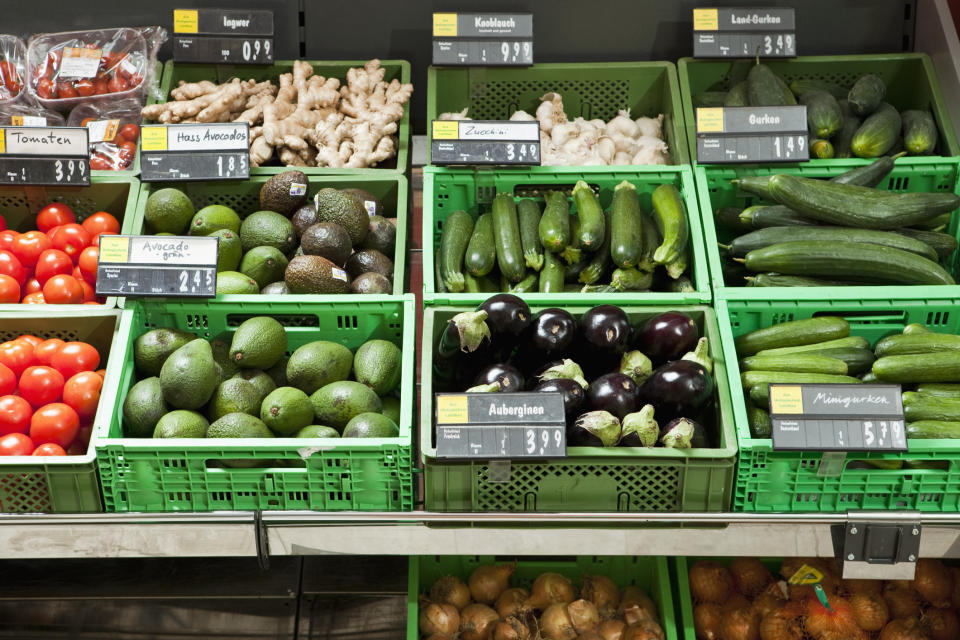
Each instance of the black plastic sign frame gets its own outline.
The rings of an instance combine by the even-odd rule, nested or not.
[[[431,125],[431,163],[435,165],[524,165],[537,166],[541,164],[540,145],[540,127],[538,121],[492,121],[460,120],[448,121],[436,120]]]
[[[96,286],[96,293],[103,296],[212,298],[216,295],[218,238],[214,236],[141,236],[115,235],[101,237]]]
[[[433,16],[433,64],[443,66],[529,66],[533,64],[533,13],[467,13],[435,12]]]
[[[267,10],[198,9],[174,9],[174,26],[173,59],[178,62],[218,64],[222,63],[237,64],[272,64],[274,60],[274,12]]]
[[[767,58],[785,58],[797,56],[795,8],[780,7],[720,8],[693,8],[693,56],[699,58],[752,58],[756,56]]]
[[[777,107],[721,107],[696,109],[697,162],[703,164],[796,162],[809,160],[807,109],[805,105]]]
[[[170,125],[144,125],[141,130],[141,180],[147,182],[182,181],[240,180],[249,178],[249,125],[245,123],[224,123],[192,124]]]
[[[0,184],[90,186],[89,147],[89,134],[86,127],[11,127],[0,127]]]

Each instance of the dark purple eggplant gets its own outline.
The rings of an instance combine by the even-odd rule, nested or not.
[[[573,425],[568,426],[567,433],[568,444],[572,446],[599,446],[610,447],[615,445],[619,439],[621,428],[617,417],[606,411],[591,411],[578,417]]]
[[[712,396],[714,388],[712,377],[701,364],[687,360],[675,360],[656,369],[640,388],[639,399],[643,404],[652,404],[663,419],[687,415],[694,415]]]
[[[634,412],[639,408],[637,386],[630,377],[620,373],[609,373],[594,380],[590,385],[587,391],[588,404],[593,410],[608,411],[619,419],[623,419],[627,415]]]
[[[708,448],[709,444],[706,432],[700,424],[691,419],[680,417],[669,422],[661,429],[660,442],[664,447],[681,449],[700,448]]]
[[[558,392],[562,394],[566,418],[569,420],[579,414],[585,399],[585,393],[583,387],[577,382],[571,379],[555,379],[542,381],[533,388],[533,392]]]
[[[459,353],[470,353],[475,351],[483,345],[485,341],[489,343],[491,336],[490,328],[486,322],[487,316],[486,312],[479,311],[475,312],[465,312],[457,314],[450,319],[444,329],[438,342],[437,355],[443,359],[451,358]]]
[[[515,295],[502,293],[491,297],[477,307],[477,311],[485,311],[487,315],[487,323],[494,336],[500,336],[518,338],[529,325],[532,319],[532,314],[527,303]]]
[[[679,312],[667,312],[648,319],[636,332],[635,347],[641,351],[657,365],[680,358],[686,353],[695,349],[699,336],[699,330],[691,317]]]
[[[471,386],[487,385],[498,381],[500,385],[500,391],[505,392],[515,392],[520,391],[524,388],[525,382],[523,374],[515,367],[509,364],[498,363],[489,365],[480,371],[475,377]]]
[[[560,363],[542,370],[538,377],[539,380],[568,379],[575,381],[583,388],[588,388],[588,383],[580,366],[575,362],[569,359],[564,359]]]
[[[524,336],[523,348],[529,348],[542,353],[547,357],[555,357],[564,353],[569,349],[577,335],[577,321],[570,313],[565,310],[557,308],[549,308],[539,312],[533,319]]]
[[[623,354],[628,348],[630,343],[632,330],[628,317],[622,309],[613,305],[600,305],[589,310],[580,318],[580,325],[582,337],[587,344],[605,354]]]

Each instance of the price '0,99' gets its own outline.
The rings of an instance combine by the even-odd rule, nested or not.
[[[213,285],[213,276],[211,270],[193,270],[191,278],[191,272],[186,270],[179,271],[179,291],[183,293],[192,291],[199,292],[203,288],[210,289]]]
[[[550,449],[551,441],[551,434],[549,430],[545,429],[541,430],[539,440],[538,440],[536,431],[533,429],[527,429],[525,433],[526,437],[526,451],[528,455],[539,454],[544,454]],[[558,429],[553,431],[552,437],[554,450],[560,448],[562,440],[562,432]]]
[[[86,169],[86,161],[82,160],[56,160],[54,165],[55,173],[55,178],[57,182],[70,182],[82,180]]]
[[[257,40],[250,41],[245,39],[242,44],[242,55],[244,62],[261,59],[261,50],[264,58],[269,58],[271,43],[268,39],[263,41]]]

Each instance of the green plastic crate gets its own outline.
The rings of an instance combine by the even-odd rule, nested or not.
[[[714,297],[718,299],[745,300],[850,299],[923,299],[960,297],[960,285],[908,286],[899,285],[834,287],[757,287],[736,286],[724,280],[719,243],[727,243],[735,237],[733,233],[719,228],[714,219],[714,211],[725,206],[747,207],[761,202],[760,198],[738,190],[730,181],[742,175],[767,175],[779,173],[815,178],[828,178],[836,176],[858,165],[858,160],[834,160],[831,165],[751,168],[717,167],[698,166],[695,170],[705,244],[709,265]],[[917,158],[906,164],[902,157],[897,161],[891,174],[878,186],[894,192],[960,192],[957,162],[951,159]],[[960,283],[960,251],[942,262],[945,267]],[[955,211],[948,232],[960,238],[960,220]]]
[[[901,110],[914,109],[927,110],[931,112],[938,126],[939,135],[936,156],[959,156],[960,151],[946,102],[941,92],[932,61],[924,53],[895,53],[891,54],[835,56],[811,56],[788,59],[766,59],[762,61],[788,83],[798,79],[817,79],[850,88],[863,74],[874,74],[881,78],[887,86],[886,101]],[[731,84],[731,78],[744,79],[753,60],[728,61],[681,58],[678,62],[685,125],[692,162],[696,163],[696,123],[692,97],[707,90],[727,90]],[[805,166],[834,166],[840,159],[811,159]],[[900,161],[906,164],[925,159],[921,157],[908,157]],[[855,164],[867,164],[868,159],[854,159]]]
[[[397,228],[393,281],[393,295],[402,295],[405,285],[406,249],[408,198],[408,181],[404,175],[383,173],[379,175],[321,176],[309,175],[308,195],[310,199],[322,188],[359,188],[368,191],[379,198],[384,207],[384,216],[393,220]],[[188,195],[197,210],[209,204],[221,204],[231,207],[242,217],[259,210],[259,194],[263,185],[271,178],[262,174],[241,182],[222,181],[177,183],[175,188],[180,189]],[[143,183],[130,233],[137,234],[146,233],[144,226],[144,216],[147,199],[154,191],[171,186],[164,183]],[[215,297],[216,302],[237,303],[259,302],[278,298],[257,294],[232,294]],[[338,294],[334,295],[298,295],[291,298],[298,301],[314,303],[339,301],[358,298],[353,294]]]
[[[750,331],[778,323],[824,315],[838,315],[850,321],[852,335],[863,336],[873,343],[882,337],[900,332],[908,323],[922,323],[935,332],[960,334],[960,300],[900,300],[842,301],[826,299],[800,302],[718,301],[717,310],[733,403],[734,418],[740,450],[733,506],[737,512],[841,512],[849,510],[915,510],[927,512],[960,512],[960,440],[908,440],[908,453],[849,452],[834,472],[828,464],[821,472],[822,452],[773,451],[772,440],[750,437],[734,339]],[[924,469],[911,468],[893,469],[862,468],[867,460],[914,462],[939,467]]]
[[[434,393],[432,383],[433,349],[447,321],[459,312],[473,309],[464,307],[426,307],[423,318],[423,335],[420,416],[420,448],[425,474],[424,486],[425,508],[429,511],[470,512],[633,511],[688,512],[723,511],[728,507],[737,451],[723,351],[720,347],[720,334],[713,309],[704,305],[683,308],[709,340],[716,387],[714,410],[720,441],[718,447],[707,449],[568,447],[566,458],[550,460],[511,460],[508,481],[492,478],[488,460],[458,461],[437,458],[433,422]],[[635,325],[673,308],[620,305]],[[583,315],[591,306],[581,304],[563,306],[575,316]],[[548,305],[530,307],[534,313]]]
[[[547,572],[559,573],[572,580],[578,592],[584,575],[605,575],[619,587],[635,586],[644,590],[656,603],[666,640],[677,640],[678,636],[668,564],[665,557],[619,556],[582,556],[567,558],[519,559],[509,585],[529,588],[538,575]],[[411,556],[408,573],[407,626],[406,640],[418,640],[419,595],[428,593],[432,584],[441,577],[452,575],[466,581],[473,570],[482,565],[506,563],[509,559],[491,556]]]
[[[684,123],[676,68],[673,62],[650,62],[582,63],[560,63],[538,64],[528,67],[428,67],[427,126],[442,113],[457,112],[469,106],[468,117],[473,119],[506,120],[518,109],[534,114],[544,94],[555,91],[562,96],[565,112],[571,119],[580,116],[589,119],[601,118],[608,122],[622,109],[630,109],[632,117],[664,115],[664,137],[676,165],[685,165],[691,162],[684,135]],[[623,170],[637,170],[637,166],[617,167]],[[549,172],[552,168],[542,167]]]
[[[443,223],[451,212],[464,209],[475,218],[482,212],[488,212],[496,193],[513,193],[516,198],[536,198],[542,206],[545,191],[561,189],[569,194],[578,180],[585,180],[598,191],[601,205],[606,209],[610,206],[615,186],[625,179],[637,186],[642,210],[651,212],[651,194],[660,184],[673,184],[683,196],[688,215],[690,244],[693,256],[688,273],[697,290],[689,293],[658,292],[630,292],[606,294],[558,293],[527,293],[522,296],[531,303],[581,303],[584,299],[641,304],[701,304],[711,300],[706,259],[692,173],[688,167],[659,167],[628,173],[612,168],[597,168],[589,173],[578,167],[556,167],[549,170],[526,170],[451,172],[433,167],[425,167],[423,194],[423,266],[424,298],[428,304],[464,304],[481,302],[492,294],[451,293],[438,291],[435,265]]]
[[[0,211],[8,228],[23,232],[36,229],[36,214],[44,207],[54,201],[66,204],[75,212],[78,222],[101,210],[109,212],[117,218],[121,225],[121,233],[130,233],[133,227],[140,187],[138,179],[117,175],[106,175],[102,177],[92,177],[90,186],[38,186],[0,185]],[[0,312],[36,313],[32,305],[14,304],[0,304]],[[42,309],[53,314],[60,314],[76,308],[76,305],[58,304],[47,304]],[[112,296],[106,298],[102,308],[111,309],[117,307],[118,299]],[[114,174],[119,172],[102,172],[106,174]]]
[[[43,457],[25,456],[0,458],[0,512],[37,512],[62,513],[99,512],[103,510],[97,472],[95,445],[92,438],[84,455]],[[2,313],[1,341],[12,340],[24,334],[32,334],[44,339],[57,338],[67,341],[81,341],[89,343],[98,350],[106,375],[94,423],[108,422],[114,409],[116,383],[119,379],[125,346],[120,331],[120,312],[88,307],[80,308],[75,306],[50,318],[32,305],[25,305],[33,309],[32,313]]]
[[[213,511],[218,510],[312,510],[409,511],[414,505],[411,440],[415,374],[413,358],[405,359],[402,368],[400,434],[395,438],[296,439],[138,439],[122,437],[122,404],[136,379],[133,362],[133,341],[149,329],[172,326],[206,338],[232,334],[242,321],[254,315],[271,315],[287,327],[288,353],[313,340],[338,341],[354,350],[369,339],[386,339],[413,354],[415,329],[413,297],[409,295],[401,299],[372,295],[368,301],[315,304],[276,302],[210,305],[201,302],[172,305],[134,305],[123,312],[121,334],[125,353],[121,376],[114,382],[118,392],[110,420],[96,425],[94,436],[107,512]],[[264,465],[256,468],[225,468],[218,463],[225,459],[252,461]]]
[[[214,65],[181,63],[170,60],[166,64],[159,90],[166,100],[181,81],[190,82],[210,80],[220,84],[236,77],[246,80],[252,78],[259,82],[270,80],[277,84],[279,75],[292,72],[294,60],[278,60],[272,65]],[[410,104],[407,103],[403,117],[398,124],[397,141],[397,153],[395,158],[372,168],[293,167],[309,175],[337,175],[382,174],[386,172],[406,173],[409,167],[411,126],[410,121]],[[314,68],[314,74],[340,79],[342,86],[346,84],[346,75],[349,68],[363,67],[369,60],[327,61],[306,60]],[[386,71],[384,77],[386,82],[396,79],[405,84],[411,82],[410,62],[403,60],[381,60],[381,65]],[[283,172],[289,168],[278,165],[269,165],[250,169],[251,175],[269,175]]]

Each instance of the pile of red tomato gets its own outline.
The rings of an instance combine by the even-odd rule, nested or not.
[[[45,340],[32,335],[23,335],[13,340],[0,344],[0,455],[33,455],[37,456],[80,455],[86,452],[103,384],[104,369],[99,369],[100,355],[94,347],[84,342],[66,342],[56,338]]]
[[[59,79],[59,72],[63,53],[60,48],[48,52],[44,61],[33,69],[33,86],[38,96],[43,99],[61,99],[93,96],[114,93],[121,93],[138,87],[144,80],[143,74],[137,72],[137,66],[126,53],[102,53],[95,78]],[[94,49],[100,48],[95,44],[87,44],[85,48]]]
[[[119,234],[120,224],[113,215],[102,211],[90,215],[79,224],[73,211],[63,203],[50,203],[39,212],[36,219],[37,230],[21,233],[6,228],[5,220],[0,218],[0,303],[98,304],[95,290],[100,236],[106,234]]]
[[[130,168],[133,163],[137,150],[137,143],[140,133],[139,125],[130,123],[122,126],[113,140],[93,143],[91,145],[90,166],[91,170],[125,170]],[[89,118],[82,121],[82,126],[86,126],[94,118]]]

